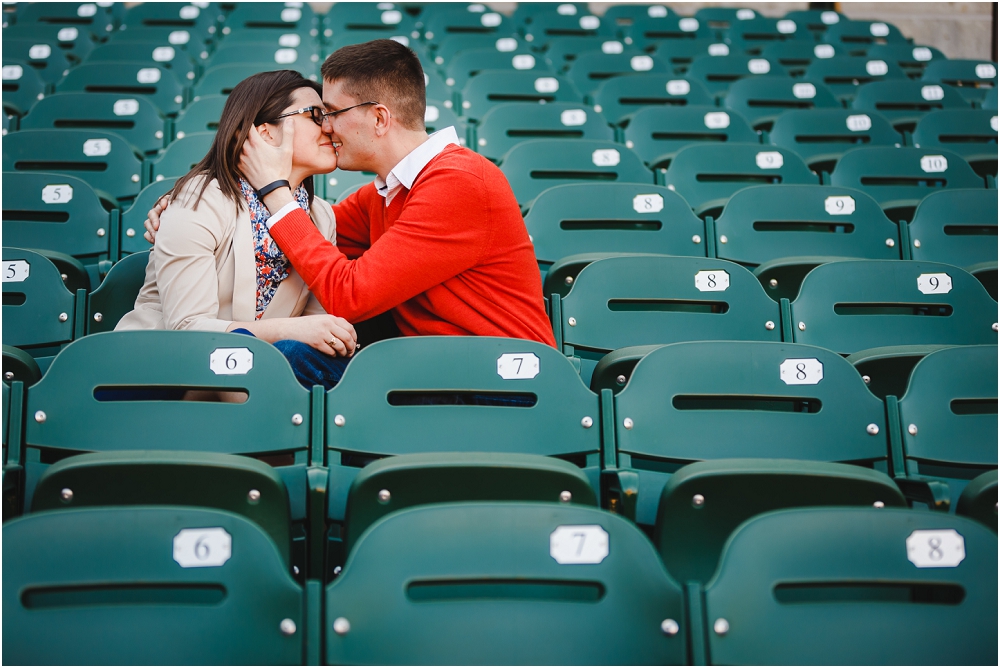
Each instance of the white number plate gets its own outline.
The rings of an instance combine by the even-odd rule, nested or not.
[[[977,77],[985,79],[991,79],[996,77],[997,73],[996,68],[991,64],[986,63],[982,64],[978,64],[975,69]]]
[[[736,15],[737,19],[742,21],[745,20],[751,20],[755,18],[755,12],[750,9],[739,9]]]
[[[793,96],[799,99],[812,99],[816,97],[816,89],[814,85],[810,83],[798,83],[793,85]]]
[[[886,23],[879,22],[875,22],[870,25],[870,32],[873,36],[880,37],[886,37],[889,33],[889,29]]]
[[[57,39],[61,42],[71,42],[76,40],[79,34],[78,28],[68,27],[60,29],[57,35]]]
[[[643,72],[652,70],[654,63],[653,59],[647,55],[639,55],[631,58],[630,65],[633,71]]]
[[[830,196],[825,199],[824,206],[827,213],[831,215],[849,215],[855,213],[856,205],[854,198],[850,196]]]
[[[814,47],[814,55],[820,59],[826,59],[834,57],[835,53],[835,50],[833,46],[828,44],[819,44]]]
[[[924,294],[948,294],[952,289],[952,279],[947,273],[934,273],[932,274],[922,274],[918,276],[917,283],[919,291]]]
[[[22,282],[27,279],[29,275],[30,265],[26,261],[20,260],[14,261],[7,261],[3,263],[3,282]]]
[[[580,28],[584,30],[595,30],[599,28],[600,24],[600,20],[597,16],[588,15],[580,18],[579,21]]]
[[[695,287],[702,292],[713,292],[726,291],[730,284],[730,278],[727,272],[723,270],[716,270],[714,271],[700,271],[695,274]]]
[[[915,47],[912,51],[912,56],[914,60],[920,62],[924,62],[932,60],[933,56],[932,52],[929,48],[925,47]]]
[[[86,156],[96,157],[108,155],[111,151],[112,146],[110,140],[102,138],[84,141],[83,152]]]
[[[585,110],[579,109],[574,109],[570,110],[564,110],[560,115],[560,120],[563,125],[568,127],[581,126],[585,124],[587,120],[587,115]]]
[[[275,51],[274,56],[275,62],[279,64],[290,64],[296,62],[298,56],[296,48],[283,48]]]
[[[748,70],[753,74],[767,74],[770,70],[770,63],[765,59],[751,59],[748,63]]]
[[[229,560],[232,554],[232,539],[230,534],[221,527],[196,529],[183,529],[173,538],[173,558],[182,568],[215,567],[221,566]]]
[[[179,17],[182,19],[189,20],[194,19],[198,17],[200,13],[200,9],[195,6],[185,6],[180,8],[179,13]]]
[[[190,40],[190,33],[187,31],[180,30],[178,31],[172,31],[168,36],[168,43],[175,45],[182,45],[187,44]]]
[[[118,116],[132,116],[139,112],[139,102],[135,99],[120,99],[115,102],[113,106],[113,113]]]
[[[666,7],[661,5],[652,5],[647,10],[647,15],[651,18],[663,18],[668,15],[668,11]]]
[[[136,78],[138,83],[148,84],[157,83],[161,77],[161,73],[159,69],[155,68],[143,68],[138,70]]]
[[[872,126],[871,118],[865,114],[860,114],[858,115],[851,115],[847,117],[846,122],[847,128],[853,132],[858,132],[870,130]]]
[[[922,170],[929,173],[938,173],[947,171],[948,167],[948,163],[946,157],[942,155],[928,155],[922,157],[920,163]]]
[[[542,93],[553,93],[559,91],[559,82],[556,78],[550,77],[540,77],[534,81],[534,87],[537,92]]]
[[[97,11],[97,5],[88,3],[79,6],[77,10],[78,17],[91,17],[95,15]]]
[[[280,36],[278,42],[279,46],[287,48],[296,48],[300,46],[301,42],[301,37],[295,33],[287,33]]]
[[[540,368],[540,359],[533,353],[507,353],[500,356],[497,360],[497,373],[504,379],[530,379],[535,377],[539,374]]]
[[[944,95],[944,89],[939,85],[928,85],[921,88],[921,94],[922,98],[928,101],[935,101],[943,99]]]
[[[536,60],[531,54],[520,54],[514,56],[512,59],[512,65],[515,70],[529,70],[535,68]]]
[[[467,11],[471,13],[484,13],[486,9],[485,5],[477,3],[468,6]],[[384,3],[386,7],[379,6],[380,9],[387,8],[385,9],[390,9],[393,7],[392,3]]]
[[[784,20],[779,20],[776,25],[777,31],[782,34],[794,34],[797,30],[797,26],[795,22],[791,20],[786,19]]]
[[[2,67],[2,79],[6,81],[11,80],[19,80],[23,75],[23,68],[19,65],[8,65]]]
[[[823,364],[816,358],[804,358],[802,359],[786,359],[779,365],[779,378],[787,385],[817,385],[823,378]]]
[[[563,525],[556,528],[550,535],[550,556],[560,564],[599,564],[609,555],[609,535],[600,525]]]
[[[761,169],[777,169],[783,167],[783,157],[781,153],[776,151],[766,151],[757,153],[756,158],[756,164]]]
[[[602,43],[601,47],[602,53],[610,55],[615,55],[623,53],[624,49],[624,45],[620,42],[615,40],[610,40]]]
[[[253,367],[253,353],[247,348],[220,348],[213,351],[210,356],[210,368],[216,375],[246,375]]]
[[[730,50],[727,44],[720,43],[709,44],[708,51],[709,56],[727,56],[730,54]]]
[[[514,52],[518,47],[517,40],[513,38],[501,38],[497,40],[495,44],[496,48],[499,52]]]
[[[440,117],[440,110],[434,105],[428,105],[425,110],[425,122],[432,123],[437,121]]]
[[[299,21],[302,17],[302,13],[301,9],[295,8],[287,8],[282,10],[280,17],[283,22],[292,23]]]
[[[175,50],[169,46],[162,46],[154,48],[152,55],[153,60],[157,62],[168,62],[173,60],[176,54]]]
[[[598,149],[593,152],[592,157],[592,161],[595,166],[602,167],[609,167],[618,165],[621,159],[619,151],[615,149]]]
[[[557,14],[564,16],[572,16],[577,14],[577,9],[575,5],[569,4],[562,4],[557,7]]]
[[[666,87],[667,94],[678,96],[679,95],[687,95],[690,91],[690,83],[685,80],[672,80],[667,82]]]
[[[839,23],[840,18],[838,13],[833,11],[826,11],[821,14],[821,22],[826,25],[833,25]]]
[[[29,58],[33,60],[40,60],[47,59],[51,54],[51,47],[47,44],[35,44],[29,50]]]
[[[488,13],[484,13],[481,18],[481,24],[485,27],[496,27],[500,25],[502,21],[502,16],[497,13],[492,12]]]
[[[888,67],[884,60],[872,60],[867,62],[866,63],[866,70],[869,75],[874,76],[882,76],[888,73]]]
[[[697,19],[691,18],[682,18],[678,24],[679,28],[684,32],[693,32],[697,31],[699,27],[699,23]]]
[[[48,184],[42,190],[41,197],[43,202],[49,204],[70,202],[73,197],[73,189],[71,185],[67,184]]]
[[[642,194],[636,195],[633,199],[633,209],[639,213],[655,213],[661,211],[664,206],[664,201],[662,195],[653,193],[655,194]]]
[[[730,118],[727,112],[708,112],[704,117],[704,123],[707,128],[712,129],[723,129],[729,127],[730,123]]]
[[[380,17],[381,22],[386,25],[395,25],[400,23],[402,18],[401,11],[396,10],[383,11]]]
[[[957,567],[964,559],[966,555],[963,536],[953,529],[945,530],[914,530],[906,540],[907,559],[918,568],[932,568]]]
[[[997,116],[993,116],[990,121],[991,128],[996,132],[998,131],[998,118]]]

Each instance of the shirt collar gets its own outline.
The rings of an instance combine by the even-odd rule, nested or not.
[[[417,176],[431,160],[442,152],[449,144],[459,145],[457,133],[453,125],[429,135],[428,139],[409,153],[391,170],[386,180],[376,177],[375,184],[377,190],[384,198],[397,183],[410,189]]]

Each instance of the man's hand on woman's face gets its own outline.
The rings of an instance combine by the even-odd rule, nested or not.
[[[241,172],[253,188],[259,189],[278,180],[288,180],[291,174],[295,123],[289,118],[282,123],[281,142],[275,145],[266,140],[255,127],[251,127],[248,137],[243,146],[239,168]]]

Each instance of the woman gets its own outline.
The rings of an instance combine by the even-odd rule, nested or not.
[[[284,123],[294,123],[293,169],[289,182],[297,200],[326,238],[335,242],[335,218],[330,204],[313,196],[313,176],[335,170],[338,160],[330,137],[322,132],[323,112],[319,85],[288,69],[256,74],[236,85],[225,104],[214,143],[205,158],[179,180],[169,194],[170,205],[163,214],[164,225],[150,254],[145,281],[133,309],[118,324],[115,330],[158,329],[223,331],[249,334],[275,344],[286,355],[302,385],[322,384],[329,388],[336,384],[356,346],[354,327],[342,318],[327,314],[268,234],[266,222],[270,215],[260,198],[238,171],[241,150],[253,125],[267,142],[280,145]]]

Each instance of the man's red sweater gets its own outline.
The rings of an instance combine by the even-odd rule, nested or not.
[[[540,276],[529,237],[514,196],[504,175],[493,163],[466,148],[450,145],[428,163],[408,190],[403,186],[387,207],[373,184],[367,184],[334,207],[337,227],[337,247],[323,237],[303,210],[297,208],[272,225],[271,235],[327,311],[356,323],[392,309],[397,326],[404,335],[475,335],[520,338],[556,345],[544,307]]]

